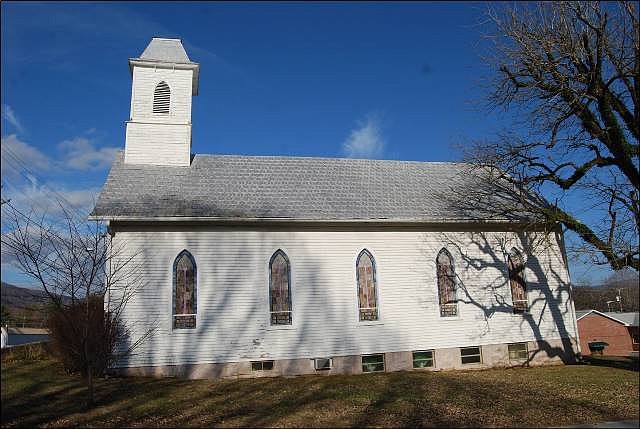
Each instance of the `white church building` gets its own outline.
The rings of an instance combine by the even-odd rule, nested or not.
[[[131,114],[126,123],[125,151],[118,153],[90,218],[107,221],[113,244],[138,257],[145,285],[128,303],[122,317],[130,329],[132,342],[153,326],[156,331],[131,355],[118,362],[115,369],[127,374],[216,378],[311,374],[351,374],[380,371],[466,369],[550,364],[573,361],[578,350],[576,322],[562,235],[559,231],[544,237],[545,246],[531,245],[541,233],[525,232],[522,220],[504,219],[460,209],[443,197],[443,191],[462,192],[476,185],[465,164],[457,163],[276,156],[239,156],[192,154],[191,98],[198,93],[199,65],[189,59],[179,39],[153,38],[139,58],[128,59],[132,77]]]

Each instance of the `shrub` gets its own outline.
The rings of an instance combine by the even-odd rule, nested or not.
[[[68,373],[80,373],[84,376],[103,376],[106,370],[116,357],[115,352],[116,343],[122,332],[120,322],[109,313],[104,311],[103,297],[99,295],[91,295],[88,300],[79,300],[67,306],[52,309],[47,322],[49,329],[53,354],[59,359]]]

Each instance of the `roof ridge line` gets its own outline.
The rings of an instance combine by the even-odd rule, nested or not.
[[[355,158],[341,157],[317,156],[284,155],[255,155],[233,154],[194,154],[194,158],[201,157],[225,157],[248,158],[261,158],[286,159],[335,160],[353,161],[376,162],[394,162],[398,163],[435,164],[452,165],[450,164],[469,165],[472,163],[456,161],[430,161],[408,160],[384,159]]]

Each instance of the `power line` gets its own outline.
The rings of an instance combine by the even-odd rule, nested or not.
[[[49,198],[56,202],[63,210],[71,212],[79,219],[86,219],[84,214],[81,209],[76,206],[57,191],[46,184],[42,178],[37,175],[25,165],[23,161],[7,148],[4,155],[8,155],[13,162],[21,167],[33,176],[31,177],[27,176],[23,171],[18,170],[19,173],[30,182],[34,183],[34,179],[36,180],[36,184],[40,184],[40,189],[44,189],[57,197],[57,200],[44,192],[43,197]],[[64,203],[69,207],[65,208],[62,203]],[[18,188],[14,186],[14,188]]]
[[[41,187],[49,191],[59,199],[54,201],[59,204],[63,202],[68,206],[66,210],[62,207],[65,211],[71,211],[78,219],[76,220],[86,221],[87,214],[82,210],[57,191],[46,184],[46,182],[37,174],[29,168],[26,164],[15,152],[5,145],[6,146],[2,146],[2,150],[5,151],[5,155],[8,155],[10,160],[19,167],[15,169],[26,179],[32,183],[34,178],[39,182]],[[32,177],[27,176],[22,170],[23,170],[32,175]]]
[[[85,222],[84,218],[79,218],[77,214],[75,214],[68,210],[65,215],[57,216],[47,214],[46,209],[42,202],[32,202],[31,211],[30,215],[25,214],[24,212],[20,211],[13,201],[9,200],[2,205],[3,213],[9,206],[14,212],[18,212],[23,217],[30,219],[34,222],[33,218],[38,215],[34,209],[35,208],[42,208],[46,211],[42,214],[43,222],[46,218],[47,223],[53,226],[57,226],[60,228],[64,229],[68,228],[68,221],[70,220],[74,222],[74,224],[80,224]],[[10,182],[5,180],[5,184],[8,184],[11,189],[20,190]],[[61,204],[58,201],[54,200],[57,204]]]
[[[5,150],[5,155],[9,155],[10,159],[16,164],[31,175],[33,177],[30,177],[25,174],[19,169],[16,170],[26,179],[32,183],[34,178],[39,181],[41,187],[45,188],[55,195],[59,198],[58,203],[63,202],[67,204],[70,210],[74,211],[75,215],[84,220],[84,214],[82,210],[69,201],[69,200],[54,189],[47,185],[43,179],[36,173],[26,166],[26,163],[12,150],[9,147],[5,146],[1,148]]]

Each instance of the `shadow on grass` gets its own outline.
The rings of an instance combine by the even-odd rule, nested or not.
[[[174,379],[116,378],[96,380],[97,406],[89,411],[83,410],[84,386],[80,378],[64,374],[57,364],[49,362],[16,362],[2,369],[2,426],[188,426],[420,426],[530,426],[561,425],[638,417],[638,381],[635,373],[614,368],[579,365],[562,367],[458,372],[437,372],[421,371],[343,376],[226,380],[219,381]]]
[[[585,364],[615,368],[628,370],[637,372],[640,371],[640,361],[638,358],[630,357],[604,356],[594,356],[592,355],[583,357],[583,361]]]

